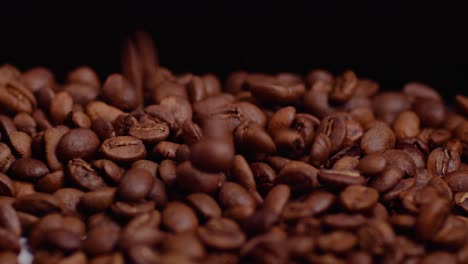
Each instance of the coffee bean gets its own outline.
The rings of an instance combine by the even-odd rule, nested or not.
[[[111,188],[107,187],[108,188],[102,188],[98,190],[85,193],[80,200],[80,206],[85,210],[91,212],[100,212],[105,210],[111,206],[114,201],[116,191],[115,188]]]
[[[167,236],[163,244],[163,251],[166,253],[171,253],[184,256],[191,258],[201,258],[206,255],[205,249],[200,241],[195,235],[191,234],[175,234]]]
[[[20,221],[17,214],[12,206],[12,205],[5,203],[0,203],[0,227],[11,232],[19,237],[22,233],[22,229]]]
[[[289,129],[285,129],[275,133],[274,142],[277,148],[279,153],[285,155],[289,157],[297,157],[303,154],[305,148],[305,144],[303,139],[297,131]]]
[[[243,219],[249,216],[253,211],[255,207],[255,202],[253,198],[247,190],[240,185],[232,182],[225,182],[222,186],[219,192],[219,198],[220,204],[226,208],[224,214],[235,219]],[[245,208],[245,210],[238,210],[241,208]]]
[[[168,137],[170,132],[169,127],[164,123],[146,122],[144,123],[137,124],[131,127],[129,131],[129,135],[141,140],[145,143],[156,143],[164,140]]]
[[[102,144],[100,148],[101,153],[106,157],[111,160],[117,162],[122,162],[126,163],[135,161],[144,157],[146,154],[145,146],[143,145],[142,141],[136,138],[128,136],[119,136],[117,137],[109,138],[105,140]]]
[[[72,252],[78,250],[81,245],[81,238],[77,236],[77,235],[63,229],[55,229],[57,230],[52,230],[47,233],[46,235],[46,239],[45,239],[49,245],[65,252]]]
[[[97,86],[89,85],[91,84],[79,83],[71,83],[64,85],[64,86],[63,90],[67,91],[70,95],[72,98],[74,103],[77,104],[85,106],[86,105],[97,98],[100,92]]]
[[[176,174],[177,166],[175,162],[171,160],[166,159],[161,162],[159,168],[159,175],[162,180],[166,186],[171,186],[175,183],[176,179]]]
[[[17,129],[27,134],[32,137],[36,132],[37,123],[31,115],[24,113],[19,113],[14,117],[13,121]]]
[[[107,104],[101,101],[93,101],[86,105],[86,112],[89,117],[93,121],[101,117],[104,121],[112,123],[118,116],[122,114],[121,110],[117,108]]]
[[[234,147],[232,143],[226,140],[220,140],[206,139],[198,142],[194,144],[190,147],[191,153],[191,161],[194,167],[209,172],[217,172],[224,171],[230,168],[234,155]]]
[[[31,137],[27,134],[23,132],[19,131],[14,131],[9,134],[9,136],[10,144],[13,152],[15,153],[17,157],[22,158],[27,158],[31,157],[32,153],[32,141]]]
[[[344,187],[350,185],[356,185],[363,184],[365,179],[361,176],[359,172],[353,171],[344,171],[332,170],[320,169],[318,173],[318,178],[320,183],[336,187]]]
[[[417,218],[416,227],[416,231],[419,237],[424,240],[428,240],[434,237],[439,230],[442,226],[450,212],[451,208],[449,202],[444,199],[440,198],[433,201],[422,206],[421,210]]]
[[[342,231],[336,231],[331,233],[320,236],[317,241],[318,243],[318,247],[322,250],[326,252],[342,253],[350,250],[356,245],[358,241],[356,236],[351,233],[346,232]]]
[[[437,100],[420,99],[416,99],[413,105],[414,110],[420,118],[423,125],[430,127],[437,127],[441,125],[445,118],[446,114],[445,106],[443,105],[441,101]]]
[[[8,81],[8,82],[0,84],[0,101],[3,109],[12,113],[16,113],[21,112],[31,113],[35,107],[37,103],[35,98],[31,91],[24,87],[19,81],[13,80]]]
[[[67,162],[67,174],[69,178],[76,186],[85,190],[95,190],[105,186],[106,184],[102,178],[88,163],[81,159],[74,159]]]
[[[408,138],[415,137],[419,134],[420,130],[420,120],[417,114],[411,111],[404,111],[399,114],[395,120],[393,124],[393,129],[395,132],[395,136],[399,139],[403,139]]]
[[[389,127],[385,126],[376,126],[366,131],[362,137],[360,145],[361,149],[367,154],[384,151],[384,150],[393,148],[395,145],[395,135]]]
[[[103,99],[111,105],[118,107],[124,110],[132,110],[137,106],[138,100],[135,87],[129,82],[126,78],[119,74],[111,74],[107,79],[103,85],[102,93]]]
[[[194,212],[191,208],[180,202],[169,202],[165,208],[162,213],[162,224],[171,231],[178,233],[182,232],[193,231],[197,228],[198,224],[198,220]]]
[[[181,130],[182,128],[182,135],[183,139],[186,144],[190,145],[199,141],[203,136],[201,128],[197,124],[190,120],[186,120],[183,124]]]
[[[373,254],[378,255],[382,255],[387,249],[392,247],[395,241],[395,234],[393,230],[389,224],[384,221],[380,220],[370,220],[369,223],[359,229],[358,233],[359,243],[361,248]]]
[[[0,196],[14,196],[16,192],[15,191],[15,186],[12,180],[6,175],[2,173],[0,173]]]
[[[455,256],[454,255],[447,252],[435,252],[425,256],[424,256],[420,263],[423,264],[432,264],[439,263],[456,264],[457,262],[457,260]]]
[[[42,215],[60,211],[61,210],[59,202],[54,196],[48,194],[38,193],[34,193],[32,194],[24,195],[17,198],[13,205],[15,209],[29,213],[37,215]]]
[[[167,141],[161,141],[153,148],[152,153],[157,160],[171,159],[174,160],[176,159],[176,152],[180,145],[180,144],[175,143]]]
[[[9,147],[3,143],[0,142],[0,172],[6,173],[11,166],[15,161],[15,157],[13,156]]]
[[[81,191],[77,189],[73,188],[64,188],[57,190],[53,195],[60,203],[62,211],[62,214],[67,215],[75,216],[79,216],[78,205],[84,193]]]
[[[281,170],[276,181],[290,186],[294,192],[301,191],[309,191],[319,186],[318,177],[318,170],[312,166],[304,162],[295,161],[291,161],[284,166]]]
[[[222,250],[232,250],[237,249],[245,242],[246,238],[245,234],[241,230],[237,224],[231,220],[223,218],[220,218],[211,220],[203,226],[198,228],[198,234],[202,242],[211,248]]]
[[[150,173],[143,169],[132,169],[127,171],[123,174],[119,184],[118,190],[117,190],[119,197],[127,201],[138,201],[145,198],[151,190],[154,181],[154,177]]]
[[[453,192],[467,192],[468,190],[468,179],[467,175],[468,171],[462,170],[456,170],[454,171],[449,173],[444,176],[443,178]]]
[[[379,197],[378,193],[375,189],[363,186],[355,185],[350,185],[343,190],[340,194],[340,201],[343,206],[348,210],[353,212],[358,211],[364,211],[368,210],[372,207],[377,203]]]
[[[431,175],[440,177],[445,175],[460,168],[460,157],[455,151],[451,151],[447,149],[439,148],[435,148],[431,153],[428,158],[427,163],[427,167],[428,171]]]
[[[83,242],[83,248],[86,253],[92,256],[94,256],[112,252],[117,243],[120,231],[118,227],[111,225],[106,226],[102,226],[101,228],[94,228],[87,232],[87,236]]]
[[[389,124],[393,123],[396,117],[399,113],[410,109],[411,106],[409,98],[404,95],[405,94],[394,92],[384,92],[374,97],[373,102],[373,109],[377,117],[382,120]]]
[[[17,255],[13,252],[9,251],[5,251],[1,253],[0,254],[0,262],[6,264],[16,264],[17,262]]]
[[[124,170],[117,165],[113,162],[109,160],[103,159],[99,159],[101,160],[97,160],[93,161],[92,165],[100,174],[106,181],[114,183],[118,183],[119,182],[124,171]]]
[[[34,181],[42,177],[49,172],[47,166],[40,161],[35,159],[29,158],[22,158],[15,161],[10,169],[10,173],[20,180],[30,181]]]
[[[305,92],[305,88],[304,84],[300,83],[285,83],[275,78],[271,77],[247,78],[247,84],[254,97],[258,100],[262,102],[273,104],[287,104],[292,103],[298,100]]]
[[[220,207],[214,199],[210,196],[206,194],[202,193],[195,193],[188,195],[186,198],[190,205],[205,219],[217,218],[221,216],[222,212],[222,211]]]
[[[464,219],[459,217],[453,216],[448,216],[441,228],[437,233],[432,239],[433,243],[441,247],[449,249],[452,248],[460,248],[463,246],[468,234],[466,231],[460,231],[467,229],[467,224]]]
[[[63,165],[60,162],[56,154],[56,150],[59,142],[62,136],[66,134],[69,130],[68,127],[63,126],[60,126],[52,128],[46,130],[44,134],[44,142],[45,148],[46,160],[50,169],[54,171],[62,169]]]
[[[187,191],[192,192],[196,192],[211,193],[215,191],[219,188],[222,183],[222,179],[220,174],[214,173],[209,173],[203,172],[193,167],[189,161],[186,161],[177,166],[176,173],[176,181],[178,186]]]
[[[253,123],[246,122],[241,124],[235,129],[234,133],[234,137],[237,145],[242,147],[250,151],[253,151],[259,153],[266,153],[270,154],[276,152],[276,148],[275,143],[265,130],[258,125]]]
[[[60,170],[45,175],[40,179],[36,182],[36,187],[39,191],[47,193],[52,193],[63,187],[64,185],[65,178],[64,177],[64,171]]]
[[[466,192],[462,192],[455,194],[454,198],[456,205],[465,211],[468,211],[468,193]]]
[[[1,227],[0,228],[0,237],[3,237],[0,241],[0,248],[1,250],[19,252],[20,249],[19,236]]]
[[[396,186],[405,175],[404,171],[398,168],[394,167],[389,167],[381,172],[379,175],[375,176],[371,180],[368,184],[371,187],[375,189],[380,192],[385,192],[391,189]]]
[[[354,72],[347,70],[340,76],[338,76],[335,80],[332,90],[330,94],[330,100],[331,100],[337,103],[341,103],[345,102],[351,98],[354,94],[356,90],[358,82],[358,80]]]

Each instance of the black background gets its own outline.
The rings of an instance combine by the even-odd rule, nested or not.
[[[13,1],[2,5],[0,39],[0,63],[11,63],[23,69],[39,65],[44,65],[53,69],[60,80],[67,71],[84,63],[95,68],[101,76],[120,70],[119,55],[122,39],[136,28],[143,28],[153,35],[160,53],[161,64],[177,73],[188,72],[203,73],[212,72],[225,77],[228,72],[240,69],[269,72],[288,71],[304,73],[313,68],[321,67],[337,73],[349,68],[354,69],[359,75],[378,80],[385,89],[400,89],[406,81],[420,81],[430,84],[447,96],[468,92],[467,33],[464,16],[465,7],[440,0],[438,4],[422,3],[408,3],[393,1],[344,2],[334,1],[289,1],[276,4],[269,1],[218,1],[214,2],[198,1],[136,1],[105,3],[63,1],[59,3],[39,1]]]

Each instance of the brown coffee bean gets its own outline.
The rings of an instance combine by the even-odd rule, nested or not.
[[[15,125],[18,130],[28,134],[28,135],[32,137],[36,132],[37,123],[31,115],[24,113],[19,113],[14,117],[13,121]]]
[[[15,190],[15,186],[12,180],[6,175],[2,173],[0,173],[0,196],[14,196],[16,192]]]
[[[175,162],[171,160],[167,159],[161,162],[159,168],[159,176],[162,180],[166,186],[171,186],[175,183],[176,179],[176,174],[177,166]]]
[[[17,215],[14,208],[10,204],[6,203],[0,203],[0,227],[11,232],[19,237],[22,233],[22,231],[21,224]]]
[[[57,154],[65,163],[69,160],[79,158],[87,160],[91,159],[94,155],[98,148],[100,144],[99,139],[95,133],[89,129],[77,128],[68,131],[60,140],[57,146]]]
[[[9,112],[14,113],[22,112],[31,113],[36,106],[37,102],[32,92],[25,87],[22,83],[16,80],[10,80],[5,83],[0,83],[0,101],[2,108]]]
[[[298,100],[305,92],[305,88],[304,84],[299,82],[291,83],[286,83],[272,77],[258,77],[254,78],[250,76],[247,80],[247,84],[254,97],[258,100],[265,103],[274,104],[289,104],[294,102]]]
[[[317,242],[320,249],[326,252],[342,253],[350,250],[356,245],[358,241],[356,236],[351,233],[342,231],[336,231],[331,233],[322,235],[318,238]]]
[[[408,97],[401,93],[393,92],[384,92],[374,97],[373,102],[373,109],[375,113],[377,118],[382,120],[389,124],[393,123],[396,117],[399,113],[410,109],[411,105],[410,101]]]
[[[289,106],[280,109],[273,114],[269,120],[268,125],[268,132],[273,135],[277,132],[281,130],[290,128],[293,123],[296,114],[296,110],[293,106]]]
[[[455,99],[458,107],[463,113],[468,114],[468,98],[465,96],[458,94]]]
[[[138,226],[134,227],[129,224],[122,231],[120,235],[118,244],[120,249],[127,249],[127,250],[136,245],[154,246],[158,244],[162,241],[164,237],[162,233],[158,230],[151,227],[145,226]]]
[[[441,101],[437,100],[420,99],[416,99],[413,105],[414,111],[417,113],[421,120],[421,122],[424,126],[433,127],[437,127],[441,125],[445,118],[446,114],[445,107]]]
[[[138,201],[145,198],[149,193],[153,185],[154,180],[154,176],[153,176],[147,171],[143,169],[130,169],[123,174],[121,179],[119,183],[119,186],[117,190],[119,197],[127,201]]]
[[[349,100],[354,94],[356,90],[358,82],[358,79],[353,71],[347,70],[342,75],[337,77],[334,82],[332,90],[330,94],[330,100],[337,103],[343,103]]]
[[[222,213],[222,211],[220,207],[214,199],[210,196],[206,194],[202,193],[195,193],[188,195],[186,198],[189,204],[205,219],[217,218],[221,217]]]
[[[361,140],[360,148],[367,154],[384,151],[384,150],[393,148],[395,145],[395,135],[391,129],[386,126],[378,126],[370,129],[365,132]]]
[[[22,158],[15,161],[10,169],[10,173],[20,180],[33,181],[39,179],[49,172],[47,166],[40,161],[35,159],[29,158]]]
[[[86,105],[86,113],[92,121],[93,121],[101,117],[104,121],[112,123],[118,116],[122,114],[121,110],[117,108],[107,104],[101,101],[93,101]]]
[[[375,219],[371,220],[367,224],[359,229],[358,234],[359,242],[361,249],[368,251],[373,254],[377,255],[381,255],[386,252],[387,249],[392,248],[394,244],[396,239],[395,234],[393,230],[387,222],[380,220]]]
[[[169,202],[165,208],[162,213],[162,224],[171,231],[177,233],[185,232],[189,231],[193,231],[197,228],[198,224],[198,220],[194,212],[191,208],[184,204],[180,202]]]
[[[456,193],[454,197],[455,203],[455,204],[463,210],[466,211],[468,211],[468,192],[458,192],[460,193]]]
[[[80,66],[69,72],[66,77],[66,82],[69,83],[77,83],[86,84],[95,87],[100,87],[100,81],[98,76],[96,72],[91,68],[87,66]]]
[[[116,245],[118,240],[120,231],[119,228],[113,225],[106,225],[108,226],[103,226],[99,228],[94,228],[88,231],[87,235],[83,243],[83,249],[88,255],[95,256],[112,252]]]
[[[303,154],[305,148],[305,144],[303,139],[300,134],[296,131],[291,129],[285,129],[275,133],[274,142],[280,154],[291,157],[297,157]]]
[[[57,230],[52,230],[48,232],[47,232],[45,240],[47,244],[53,247],[63,251],[66,252],[73,252],[79,249],[81,245],[81,238],[79,237],[75,234],[68,231],[64,229],[55,229]]]
[[[109,160],[103,159],[99,159],[101,160],[96,160],[92,162],[92,166],[96,169],[105,180],[113,183],[117,183],[120,182],[121,177],[124,172],[125,171],[113,162]]]
[[[416,227],[416,231],[419,237],[424,240],[429,240],[435,236],[442,226],[450,212],[451,208],[450,203],[446,200],[442,198],[434,200],[430,203],[423,205],[417,218]]]
[[[432,242],[438,246],[449,249],[454,248],[458,249],[463,246],[465,241],[468,236],[467,229],[467,222],[463,218],[455,216],[448,216],[441,228],[437,233],[432,239]]]
[[[198,228],[198,235],[203,243],[207,245],[208,247],[221,250],[231,250],[240,248],[246,240],[246,236],[241,230],[239,226],[233,221],[225,218],[220,218],[211,220],[203,226]]]
[[[441,177],[451,172],[459,169],[461,163],[459,155],[455,151],[451,151],[447,149],[437,148],[432,151],[427,160],[427,168],[430,175],[435,176]]]
[[[247,190],[240,185],[236,183],[232,182],[225,182],[222,186],[219,192],[219,200],[221,205],[225,208],[224,215],[231,218],[236,219],[244,219],[252,214],[255,208],[255,202],[253,198]],[[243,208],[244,210],[240,209]]]
[[[198,238],[192,234],[173,234],[175,235],[170,235],[166,237],[165,241],[162,246],[165,253],[171,253],[185,256],[191,258],[202,258],[206,254],[205,249]]]
[[[352,212],[369,210],[371,208],[377,203],[379,197],[378,193],[375,189],[363,186],[355,185],[350,185],[343,190],[340,194],[340,201],[343,206],[348,210]]]
[[[17,198],[13,205],[15,209],[37,215],[42,215],[60,211],[61,209],[59,201],[53,196],[48,194],[40,193],[30,194],[21,196]]]
[[[276,148],[275,143],[265,130],[256,124],[246,122],[241,124],[235,129],[234,134],[234,138],[238,146],[257,153],[276,153]]]
[[[284,166],[281,170],[276,181],[284,184],[289,185],[294,192],[301,191],[309,191],[319,186],[318,177],[318,170],[312,166],[304,162],[296,161],[291,161]]]
[[[89,212],[99,212],[103,211],[111,206],[114,201],[116,190],[115,188],[106,187],[95,191],[88,192],[83,195],[80,200],[80,207]]]
[[[393,124],[393,130],[395,131],[395,135],[398,139],[402,139],[415,137],[419,134],[420,130],[420,120],[417,114],[411,111],[404,111],[399,114],[395,120]]]
[[[59,160],[57,156],[56,151],[58,144],[62,136],[68,132],[68,127],[62,126],[51,128],[45,130],[44,136],[44,140],[46,159],[48,165],[51,171],[61,170],[63,166]]]
[[[168,200],[168,195],[166,189],[166,188],[163,182],[157,178],[155,178],[150,192],[148,195],[148,199],[154,201],[157,207],[161,208],[165,206]]]
[[[10,144],[13,152],[15,153],[17,157],[24,158],[26,158],[31,157],[32,153],[32,138],[27,134],[23,132],[19,131],[14,131],[9,134],[9,136]]]
[[[190,104],[189,101],[181,97],[177,96],[169,96],[160,101],[160,105],[161,105],[167,108],[173,115],[175,119],[175,123],[176,131],[179,131],[183,124],[186,120],[191,120],[193,115],[192,109]],[[180,132],[176,132],[176,134],[180,134]]]
[[[81,191],[77,189],[73,188],[63,188],[58,190],[52,195],[60,202],[60,203],[62,211],[62,214],[66,215],[79,216],[78,208],[77,208],[80,201],[84,193]]]
[[[407,175],[411,176],[415,176],[416,170],[414,162],[410,155],[405,152],[400,150],[390,149],[383,152],[383,156],[384,156],[387,162],[387,166],[393,166],[399,168],[404,171]]]
[[[131,110],[137,107],[138,101],[136,89],[125,77],[119,74],[110,74],[106,80],[103,85],[102,91],[102,95],[105,101],[111,105],[119,108],[123,110]]]
[[[433,88],[427,85],[420,83],[414,82],[410,82],[406,84],[405,84],[403,88],[403,92],[406,94],[411,97],[428,99],[437,100],[441,101],[442,99],[438,92]]]
[[[176,152],[180,145],[176,143],[167,141],[161,141],[153,148],[152,153],[157,160],[171,159],[174,160],[176,159]]]
[[[324,133],[318,132],[315,138],[311,148],[310,157],[310,162],[314,165],[319,166],[321,165],[327,160],[331,153],[331,141],[329,137]]]
[[[143,145],[142,141],[136,138],[128,136],[119,136],[117,137],[109,138],[105,140],[102,144],[100,148],[101,153],[106,157],[111,160],[117,162],[122,162],[126,163],[135,161],[143,158],[146,154],[145,146]]]
[[[11,152],[10,148],[5,144],[0,142],[0,172],[6,173],[14,162],[15,162],[15,158]]]
[[[371,187],[375,189],[380,192],[385,192],[391,189],[396,186],[405,175],[404,171],[398,168],[394,167],[389,167],[383,171],[378,175],[371,179],[371,181],[367,184]]]
[[[211,172],[217,172],[224,171],[230,168],[235,154],[233,143],[226,140],[222,140],[204,139],[190,146],[191,153],[191,157],[190,159],[194,167],[204,171]]]
[[[65,120],[68,114],[72,111],[73,103],[73,99],[70,94],[66,91],[63,91],[56,94],[53,100],[51,100],[49,108],[51,119],[53,124],[62,124]]]
[[[467,178],[468,171],[462,170],[456,170],[454,171],[449,173],[444,176],[443,178],[453,192],[468,192],[468,176]]]
[[[416,221],[416,217],[413,216],[409,214],[395,214],[390,217],[389,222],[394,226],[399,229],[408,230],[412,230],[414,227],[415,229]]]
[[[316,191],[311,194],[303,201],[297,201],[289,202],[284,208],[282,215],[283,218],[288,219],[296,219],[308,217],[315,215],[320,214],[326,211],[331,208],[335,201],[335,197],[333,194],[323,191]]]
[[[231,172],[236,181],[245,188],[246,188],[253,197],[260,204],[263,200],[259,193],[258,194],[256,184],[253,173],[248,163],[244,157],[240,155],[235,155],[233,161]]]
[[[129,135],[139,139],[146,143],[157,143],[164,140],[168,137],[170,132],[169,127],[164,123],[146,122],[144,123],[137,124],[131,127],[129,131]]]
[[[176,181],[178,186],[187,191],[192,192],[196,192],[211,193],[215,191],[220,187],[222,183],[222,179],[220,174],[214,173],[209,173],[203,172],[193,167],[189,160],[178,165],[176,171]]]
[[[360,160],[358,166],[357,164],[357,169],[361,172],[367,175],[375,175],[380,173],[386,168],[387,164],[387,162],[384,156],[378,153],[374,153],[365,156],[361,159]]]
[[[100,188],[106,186],[105,182],[99,174],[85,161],[81,159],[74,159],[67,162],[67,174],[69,179],[78,187],[85,190],[95,190]]]
[[[355,171],[344,171],[332,170],[320,169],[318,173],[318,178],[320,183],[340,188],[341,187],[345,187],[349,185],[359,185],[364,183],[365,179],[361,176],[359,172]]]
[[[190,145],[199,141],[203,136],[201,128],[197,124],[192,121],[188,119],[189,120],[184,121],[184,122],[181,129],[182,129],[182,136],[185,144],[186,144]]]
[[[40,179],[37,181],[35,186],[37,190],[47,193],[52,193],[56,191],[64,186],[65,177],[64,176],[64,171],[60,170],[45,175]]]
[[[111,137],[115,136],[114,128],[110,122],[108,122],[101,118],[96,118],[98,119],[93,120],[91,125],[91,129],[95,132],[99,139],[103,141]]]
[[[82,83],[71,83],[64,85],[63,90],[69,93],[69,94],[73,99],[73,103],[85,106],[86,105],[97,98],[99,94],[99,90],[97,86],[93,86],[88,84]]]

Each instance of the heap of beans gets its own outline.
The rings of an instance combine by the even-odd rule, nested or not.
[[[335,76],[325,70],[314,70],[305,76],[288,73],[272,75],[239,71],[234,73],[223,83],[214,75],[174,74],[160,65],[151,38],[145,32],[138,32],[124,42],[121,73],[110,74],[102,83],[91,67],[80,67],[70,72],[63,83],[57,83],[51,70],[40,67],[21,72],[12,65],[0,66],[0,264],[16,263],[21,237],[25,237],[35,263],[59,264],[241,263],[290,264],[297,263],[372,263],[437,264],[468,263],[468,163],[468,97],[456,96],[456,106],[446,106],[437,91],[423,84],[407,83],[401,91],[379,92],[379,84],[369,79],[359,78],[351,70]]]

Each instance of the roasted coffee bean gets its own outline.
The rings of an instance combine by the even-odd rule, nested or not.
[[[244,157],[240,155],[235,155],[233,161],[231,171],[233,176],[237,181],[240,184],[247,189],[257,202],[262,202],[263,200],[259,193],[258,194],[256,184],[253,173],[248,163]]]
[[[67,174],[70,180],[77,186],[85,190],[95,190],[105,186],[106,185],[103,179],[88,163],[81,159],[74,159],[67,162]]]
[[[345,187],[349,185],[359,185],[364,183],[365,179],[361,176],[359,172],[350,170],[347,171],[333,170],[320,169],[318,173],[318,178],[320,183],[334,187]]]
[[[119,182],[124,171],[123,169],[113,162],[109,160],[103,159],[99,160],[95,160],[92,164],[92,165],[100,174],[105,180],[113,183],[117,183]]]
[[[392,149],[395,145],[396,138],[394,132],[388,127],[383,125],[379,125],[370,129],[366,131],[362,137],[360,145],[361,149],[367,154],[378,152],[381,152],[388,149]]]
[[[454,171],[449,173],[444,176],[443,178],[453,192],[468,192],[468,176],[467,178],[468,171],[462,170],[456,170]]]
[[[138,215],[152,211],[155,207],[155,202],[153,201],[134,203],[118,201],[119,202],[114,202],[114,204],[110,207],[112,213],[118,218],[126,219],[130,219]]]
[[[276,181],[290,186],[294,192],[309,191],[319,186],[318,175],[318,170],[312,166],[304,162],[296,161],[289,161],[281,170]]]
[[[258,100],[265,103],[276,104],[289,104],[294,102],[298,100],[305,92],[305,88],[304,84],[300,83],[291,83],[287,84],[273,77],[259,77],[255,78],[247,78],[247,84],[254,97]]]
[[[15,125],[18,130],[26,133],[30,136],[32,137],[36,132],[37,123],[31,115],[24,113],[19,113],[14,117],[13,121]]]
[[[128,136],[119,136],[106,139],[102,144],[100,148],[101,153],[106,157],[111,160],[117,162],[121,162],[126,163],[135,161],[144,157],[146,154],[145,146],[143,145],[142,141],[136,138]]]
[[[66,77],[66,82],[69,83],[77,83],[86,84],[95,87],[100,87],[100,81],[98,76],[96,72],[91,68],[87,66],[80,66],[69,72],[68,73]]]
[[[432,239],[432,242],[437,245],[444,248],[449,248],[447,249],[453,248],[457,249],[462,247],[468,235],[467,230],[466,232],[467,227],[467,223],[463,218],[454,216],[448,216],[441,228],[437,233]]]
[[[31,113],[35,107],[37,103],[35,98],[31,91],[22,85],[19,81],[14,80],[10,80],[5,83],[0,83],[0,101],[3,109],[12,113],[16,113],[21,112]]]
[[[324,251],[327,252],[342,253],[350,250],[356,245],[358,241],[356,236],[351,233],[346,232],[342,231],[336,231],[331,233],[322,235],[318,238],[317,243],[319,248]]]
[[[34,193],[32,194],[24,195],[17,198],[13,205],[17,210],[18,210],[37,215],[42,215],[60,211],[61,209],[60,204],[58,199],[53,196],[48,194],[38,193]]]
[[[380,174],[371,179],[368,185],[373,188],[380,192],[385,192],[391,189],[396,186],[405,175],[404,171],[398,168],[394,167],[389,167],[381,172]]]
[[[105,121],[111,123],[120,115],[124,112],[117,108],[107,104],[101,101],[93,101],[86,105],[86,112],[89,117],[93,121],[99,118],[101,118]]]
[[[389,124],[393,123],[396,117],[399,113],[410,109],[411,105],[410,100],[404,94],[395,92],[384,92],[374,97],[373,102],[373,109],[377,117],[382,120]]]
[[[139,169],[135,168],[127,171],[123,174],[118,186],[117,192],[120,198],[127,201],[138,201],[145,198],[149,193],[153,185],[154,180],[154,176],[147,171],[143,169]]]
[[[413,160],[410,155],[405,152],[400,150],[391,149],[383,152],[383,156],[384,156],[387,162],[387,166],[393,166],[399,168],[404,171],[407,175],[412,176],[414,176],[416,172],[416,167]]]
[[[446,175],[446,174],[459,169],[461,163],[459,155],[455,151],[441,148],[435,148],[431,153],[428,158],[427,163],[427,168],[430,175],[440,177]]]
[[[174,160],[176,159],[176,152],[180,144],[175,143],[167,141],[161,141],[153,148],[152,153],[157,160],[171,159]]]
[[[0,201],[0,227],[4,228],[4,229],[9,231],[18,236],[22,235],[22,229],[20,221],[16,212],[14,208],[10,204],[6,203],[1,203]]]
[[[350,185],[343,190],[340,194],[340,201],[343,206],[348,210],[352,212],[359,211],[364,211],[368,210],[374,206],[377,202],[379,197],[378,193],[375,189],[363,186],[357,185]]]
[[[16,160],[13,164],[10,169],[10,173],[20,180],[29,181],[35,181],[39,179],[48,173],[49,173],[49,170],[45,164],[38,160],[30,158],[23,158]]]
[[[204,139],[190,146],[191,154],[190,160],[194,167],[204,171],[211,172],[217,172],[224,171],[230,168],[235,153],[233,143],[227,140],[222,140]]]
[[[60,203],[62,211],[62,214],[67,215],[75,216],[79,216],[78,208],[77,208],[80,201],[84,193],[81,191],[77,189],[73,188],[64,188],[57,190],[53,195]]]
[[[0,172],[6,173],[14,162],[15,162],[15,158],[11,152],[10,148],[6,145],[5,144],[0,142]]]
[[[222,211],[220,207],[214,199],[210,196],[206,194],[202,193],[195,193],[188,195],[186,198],[190,205],[205,219],[217,218],[221,216],[222,215]]]
[[[204,225],[198,228],[198,235],[203,243],[207,245],[208,247],[221,250],[232,250],[240,248],[246,240],[246,236],[241,230],[239,226],[233,221],[228,219],[221,218],[211,220]]]
[[[328,158],[330,156],[332,148],[331,145],[331,141],[329,137],[324,133],[317,133],[311,148],[310,157],[310,162],[315,165],[318,166],[322,165]]]
[[[0,235],[2,238],[0,241],[0,250],[19,252],[20,248],[19,236],[1,227],[0,228]]]
[[[255,202],[253,198],[247,190],[240,185],[232,182],[225,182],[222,186],[219,192],[219,200],[221,205],[226,209],[224,213],[225,216],[230,217],[234,219],[244,219],[252,214],[255,208]]]
[[[46,160],[50,169],[53,171],[59,170],[63,168],[63,166],[57,156],[56,151],[59,142],[62,136],[66,134],[69,129],[64,126],[59,126],[45,130],[44,135],[44,140]]]
[[[47,244],[53,247],[63,251],[66,252],[71,252],[75,251],[80,248],[81,244],[81,238],[75,234],[63,229],[55,229],[57,230],[52,230],[47,233],[46,236],[45,240]]]
[[[19,131],[14,131],[9,134],[9,139],[12,150],[16,155],[17,157],[22,158],[27,158],[31,157],[32,153],[32,138],[27,134],[23,132]]]
[[[374,219],[376,220],[371,220],[364,226],[359,229],[358,233],[359,243],[361,248],[373,254],[377,255],[381,255],[386,252],[387,249],[392,248],[394,244],[396,239],[394,231],[388,223],[384,221]]]
[[[455,194],[454,198],[455,202],[456,205],[465,211],[468,211],[468,192],[462,192]]]
[[[270,154],[276,152],[276,147],[275,143],[268,133],[262,128],[258,125],[253,123],[246,122],[241,124],[235,129],[234,134],[234,138],[237,144],[242,147],[250,151],[258,153],[265,153]]]
[[[162,224],[171,231],[177,233],[190,231],[194,231],[198,226],[198,220],[194,212],[191,208],[184,204],[180,202],[169,202],[165,208],[162,213]]]
[[[16,192],[15,190],[15,186],[13,182],[9,177],[2,173],[0,173],[0,196],[14,196]]]
[[[275,133],[274,142],[277,148],[279,153],[289,157],[297,157],[303,154],[305,149],[305,144],[303,139],[300,134],[296,131],[291,129],[285,129],[279,131]]]
[[[114,106],[120,108],[124,110],[131,110],[137,107],[138,101],[136,89],[125,77],[119,74],[111,74],[107,79],[103,85],[102,91],[102,95],[105,101]]]
[[[404,111],[399,114],[393,124],[393,130],[395,131],[395,135],[398,139],[402,139],[415,137],[419,134],[420,130],[420,120],[417,114],[411,111]]]
[[[447,217],[450,213],[451,207],[448,201],[442,198],[440,198],[433,201],[422,206],[421,210],[417,218],[416,227],[416,231],[419,237],[424,240],[428,240],[434,237],[440,229],[445,221]]]
[[[166,186],[171,186],[175,183],[177,174],[176,173],[177,167],[176,163],[172,160],[166,159],[161,162],[159,168],[159,176],[163,182]]]
[[[387,166],[387,162],[384,156],[378,153],[375,153],[364,156],[361,160],[360,158],[359,163],[356,168],[363,173],[367,175],[375,175],[381,173]]]
[[[181,188],[190,192],[198,192],[211,193],[215,191],[220,187],[222,183],[222,179],[220,174],[203,172],[193,167],[189,161],[186,161],[177,166],[176,173],[176,179],[177,185]]]
[[[420,263],[423,264],[434,264],[439,263],[456,264],[457,262],[456,256],[450,253],[446,252],[440,252],[434,252],[428,255],[424,256]]]
[[[84,106],[98,97],[100,91],[99,91],[98,87],[83,83],[70,83],[65,85],[64,84],[63,90],[67,91],[72,98],[74,103],[77,104]]]
[[[34,185],[28,182],[16,181],[14,181],[15,196],[18,197],[20,197],[24,195],[35,194]]]
[[[62,161],[66,162],[70,160],[79,158],[81,159],[88,160],[92,158],[96,152],[100,144],[99,139],[95,133],[89,129],[78,128],[70,130],[62,136],[57,146],[57,155]]]
[[[100,212],[105,210],[111,206],[114,201],[116,190],[115,188],[111,188],[107,187],[108,188],[102,188],[98,190],[85,193],[80,200],[80,207],[89,212]]]
[[[120,231],[119,228],[113,225],[106,225],[108,226],[103,226],[99,228],[94,228],[87,232],[87,236],[83,242],[83,248],[86,253],[92,256],[100,255],[102,254],[111,253],[115,247],[117,243]]]
[[[164,140],[168,137],[170,132],[169,127],[164,123],[146,122],[144,123],[136,124],[129,129],[128,135],[132,136],[141,140],[145,143],[156,143]]]
[[[195,235],[191,234],[176,234],[167,236],[162,246],[165,253],[171,253],[185,256],[191,258],[202,258],[206,254],[205,249],[200,241]]]
[[[416,99],[413,105],[414,110],[420,118],[423,125],[430,127],[437,127],[441,125],[445,118],[446,114],[445,106],[443,105],[441,101],[437,100],[420,99]]]
[[[150,200],[154,201],[156,205],[156,207],[161,208],[165,206],[168,200],[168,195],[166,189],[166,188],[163,182],[157,178],[155,178],[151,189],[149,193],[147,198]]]

